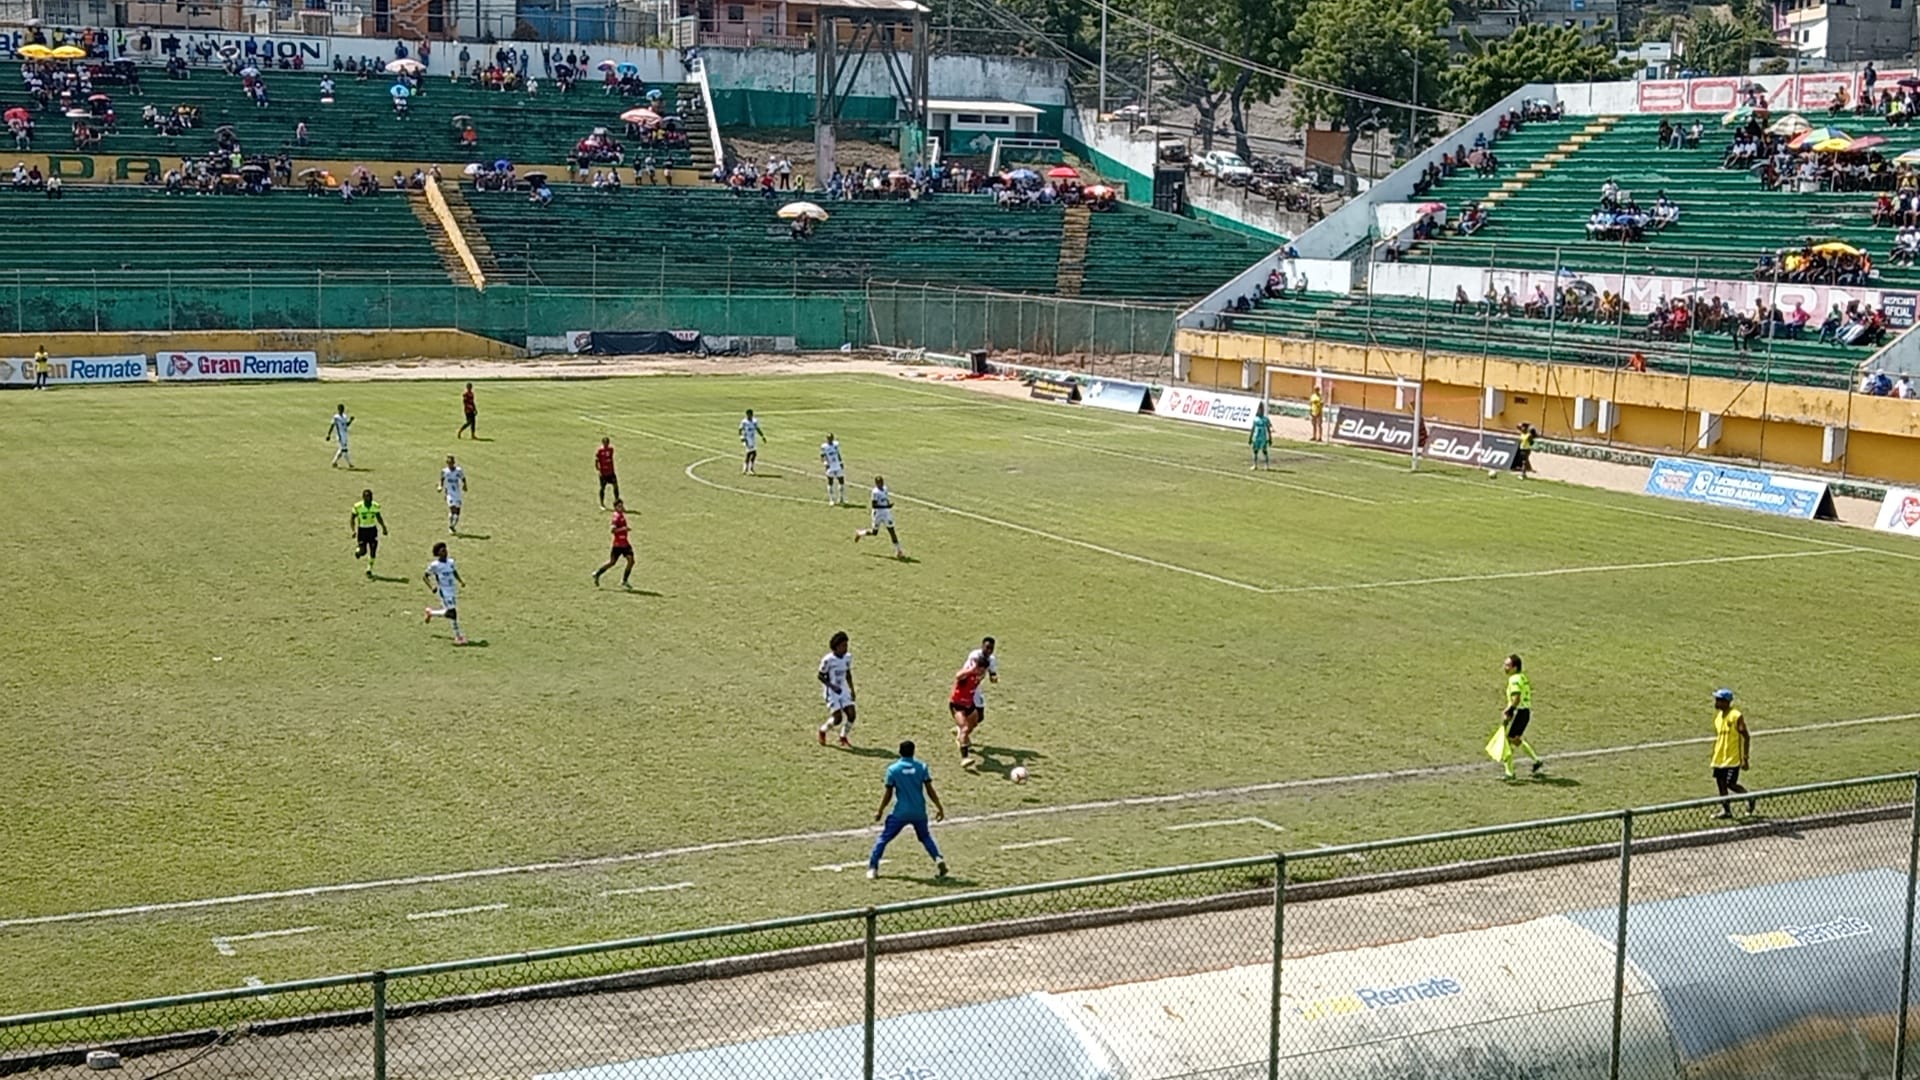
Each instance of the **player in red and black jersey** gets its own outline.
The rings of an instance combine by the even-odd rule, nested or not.
[[[473,384],[468,382],[462,396],[464,423],[456,434],[457,439],[466,434],[471,433],[472,437],[477,439],[477,409]]]
[[[621,560],[625,560],[622,578],[622,587],[630,589],[630,577],[634,564],[634,555],[629,536],[629,526],[624,510],[624,503],[616,497],[610,528],[612,536],[612,544],[607,562],[593,573],[593,582],[597,586],[603,574]]]
[[[601,444],[595,452],[595,460],[599,483],[598,499],[603,510],[606,509],[606,491],[611,486],[617,505],[620,500],[620,491],[614,461],[614,451],[609,437],[603,437]]]

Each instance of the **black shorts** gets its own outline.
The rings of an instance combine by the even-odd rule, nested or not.
[[[609,559],[612,560],[624,557],[632,558],[634,554],[633,549],[630,545],[615,545],[611,547]]]
[[[1729,788],[1737,785],[1740,771],[1739,767],[1714,767],[1711,774],[1717,785],[1723,785]]]
[[[601,487],[604,488],[610,485],[617,487],[618,485],[617,475],[610,473],[604,473],[599,475],[599,482]]]
[[[379,536],[378,526],[372,527],[358,527],[356,534],[358,544],[367,547],[377,547]]]
[[[466,421],[470,424],[477,418],[477,410],[466,410],[464,414]]]
[[[1511,469],[1515,471],[1524,471],[1529,467],[1531,449],[1518,449],[1514,453]]]
[[[1530,708],[1519,708],[1514,711],[1508,721],[1507,728],[1507,738],[1511,741],[1521,740],[1530,722]]]

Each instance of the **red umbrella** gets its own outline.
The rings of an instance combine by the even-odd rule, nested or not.
[[[1079,174],[1076,170],[1070,167],[1062,165],[1050,169],[1046,175],[1050,178],[1059,179],[1077,179]]]
[[[1866,135],[1855,139],[1848,143],[1845,151],[1850,152],[1863,151],[1886,144],[1889,140],[1885,137],[1878,135]]]
[[[22,107],[14,107],[6,110],[4,114],[0,115],[0,119],[10,122],[18,120],[24,122],[30,119],[30,114],[28,110]]]

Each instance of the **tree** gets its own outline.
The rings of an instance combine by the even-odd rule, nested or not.
[[[1303,124],[1326,119],[1345,132],[1340,165],[1347,173],[1349,194],[1357,190],[1352,155],[1362,126],[1407,123],[1409,147],[1416,144],[1418,130],[1432,127],[1431,115],[1409,119],[1406,107],[1363,100],[1341,91],[1352,91],[1394,101],[1429,105],[1440,98],[1448,61],[1448,48],[1438,33],[1452,17],[1447,0],[1309,0],[1294,27],[1291,39],[1301,58],[1293,73],[1326,84],[1327,88],[1296,87],[1295,110]]]
[[[1771,55],[1777,47],[1770,30],[1762,26],[1754,10],[1743,7],[1726,16],[1713,9],[1703,9],[1686,21],[1680,36],[1685,68],[1716,75],[1745,74],[1754,55]]]
[[[1526,84],[1616,79],[1630,75],[1633,65],[1617,63],[1609,46],[1588,43],[1579,29],[1530,24],[1522,26],[1506,39],[1482,43],[1463,31],[1462,40],[1467,59],[1450,70],[1446,89],[1448,103],[1463,113],[1478,114]]]
[[[1139,8],[1142,17],[1155,25],[1172,28],[1183,37],[1262,66],[1285,69],[1297,59],[1291,33],[1301,0],[1146,0]],[[1222,105],[1227,106],[1238,154],[1250,157],[1247,135],[1246,105],[1269,98],[1278,90],[1279,81],[1244,66],[1195,51],[1163,38],[1154,43],[1156,66],[1171,79],[1171,97],[1197,110],[1203,151],[1211,149]]]

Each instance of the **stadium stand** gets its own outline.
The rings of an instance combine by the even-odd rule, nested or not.
[[[183,80],[144,68],[138,95],[130,87],[102,84],[95,89],[109,97],[116,123],[88,152],[113,155],[196,156],[211,150],[219,128],[227,126],[244,152],[251,155],[287,152],[302,160],[389,162],[491,162],[498,159],[552,165],[566,161],[580,141],[600,126],[626,143],[629,167],[651,153],[658,165],[709,170],[713,161],[698,89],[684,84],[659,86],[661,112],[680,115],[686,138],[649,150],[625,135],[618,115],[646,99],[603,93],[599,83],[583,82],[564,95],[548,83],[536,93],[487,89],[441,75],[424,76],[420,91],[408,98],[407,118],[397,118],[390,90],[396,79],[382,72],[361,80],[353,74],[318,71],[267,71],[262,77],[269,94],[263,107],[250,98],[240,78],[215,69],[196,68]],[[37,128],[31,147],[16,143],[16,149],[68,154],[76,149],[71,120],[57,108],[39,109],[24,87],[25,65],[0,63],[0,108],[29,107]],[[142,121],[148,104],[162,116],[197,109],[196,126],[171,136]],[[333,81],[333,103],[322,103],[322,83]],[[298,145],[295,133],[304,121],[308,142]],[[476,135],[470,146],[461,141],[469,125]]]
[[[1064,222],[1079,216],[1088,227],[1079,293],[1086,296],[1189,299],[1204,295],[1270,248],[1255,240],[1128,205],[1096,213],[1055,208],[1002,211],[989,196],[943,195],[910,204],[897,200],[856,200],[825,203],[831,216],[809,239],[795,239],[774,213],[779,201],[712,190],[630,187],[616,194],[571,193],[541,207],[521,195],[461,187],[461,193],[505,281],[555,282],[588,280],[660,283],[673,288],[858,288],[870,280],[918,282],[1053,294],[1062,282],[1063,258],[1074,261]]]
[[[53,202],[38,194],[8,193],[0,202],[20,218],[35,217],[55,209],[61,218],[97,224],[60,231],[57,242],[36,244],[31,254],[14,261],[16,267],[37,274],[159,270],[227,276],[312,274],[316,268],[445,277],[444,264],[411,207],[412,197],[391,192],[345,204],[337,197],[312,199],[291,191],[256,197],[175,195],[135,185],[72,184]]]

